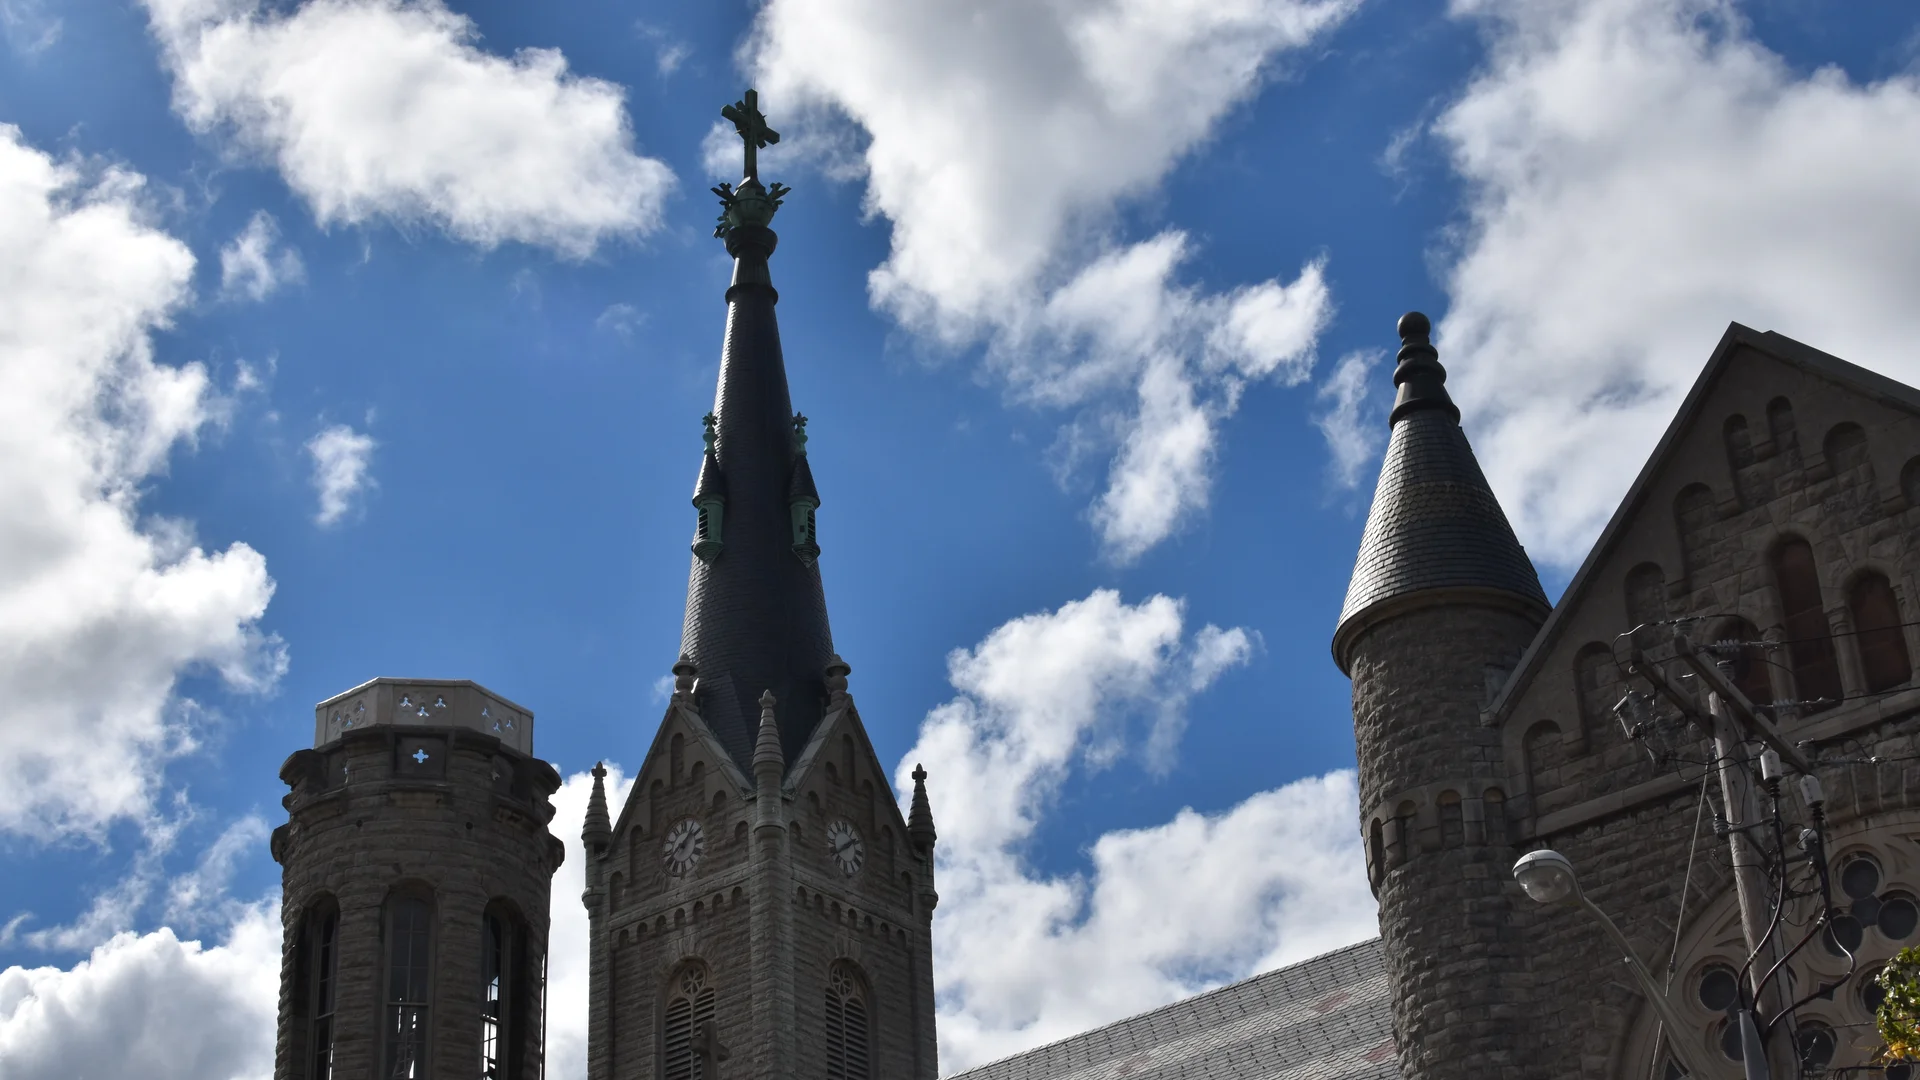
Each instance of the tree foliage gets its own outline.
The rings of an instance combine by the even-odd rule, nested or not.
[[[1920,1059],[1920,947],[1909,947],[1900,952],[1876,978],[1886,994],[1876,1012],[1876,1027],[1886,1045],[1885,1056],[1888,1060],[1905,1061]]]

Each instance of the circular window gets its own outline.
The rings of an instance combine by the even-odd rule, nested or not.
[[[1720,1040],[1720,1047],[1725,1057],[1732,1061],[1738,1062],[1743,1060],[1740,1031],[1738,1027],[1732,1020],[1723,1021]]]
[[[1863,940],[1863,929],[1860,923],[1849,915],[1840,915],[1835,917],[1823,935],[1823,943],[1829,952],[1836,956],[1842,956],[1857,953]]]
[[[1879,983],[1879,971],[1875,971],[1860,978],[1859,996],[1861,1003],[1869,1014],[1876,1014],[1881,1002],[1885,999],[1886,991]]]
[[[1810,1024],[1801,1027],[1797,1039],[1802,1064],[1815,1071],[1824,1070],[1832,1061],[1837,1046],[1833,1031],[1823,1025]]]
[[[1881,881],[1881,872],[1877,863],[1870,857],[1862,855],[1851,858],[1843,867],[1840,876],[1842,888],[1848,896],[1856,900],[1868,898],[1878,891]]]
[[[1895,1064],[1887,1067],[1884,1073],[1885,1080],[1912,1080],[1912,1067],[1905,1064]]]
[[[1893,940],[1904,940],[1912,936],[1920,925],[1920,907],[1912,898],[1902,894],[1889,894],[1881,904],[1877,919],[1877,924],[1882,933]]]
[[[1715,965],[1706,969],[1701,975],[1697,990],[1699,1003],[1709,1011],[1717,1013],[1726,1011],[1734,1005],[1738,997],[1738,987],[1736,974],[1731,968],[1721,965]]]

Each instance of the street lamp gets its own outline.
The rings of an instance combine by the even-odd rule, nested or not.
[[[1672,1034],[1668,1041],[1673,1051],[1690,1074],[1703,1080],[1714,1075],[1699,1059],[1697,1044],[1685,1036],[1687,1028],[1672,1009],[1663,992],[1636,955],[1628,940],[1613,921],[1580,890],[1571,862],[1558,852],[1544,849],[1524,854],[1513,866],[1513,876],[1531,899],[1544,904],[1552,904],[1573,898],[1600,923],[1624,954],[1624,960],[1656,1014]]]

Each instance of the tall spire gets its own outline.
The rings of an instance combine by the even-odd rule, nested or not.
[[[1397,326],[1402,343],[1393,380],[1398,388],[1390,420],[1391,436],[1333,645],[1335,661],[1346,672],[1353,644],[1362,632],[1405,605],[1436,597],[1443,590],[1481,602],[1516,606],[1542,618],[1549,607],[1537,576],[1481,470],[1459,422],[1460,413],[1445,389],[1446,373],[1430,340],[1431,325],[1426,315],[1410,311]]]
[[[697,702],[702,717],[743,770],[751,772],[759,718],[756,701],[769,690],[776,700],[779,743],[787,761],[797,756],[822,715],[825,669],[834,654],[813,536],[813,512],[820,502],[804,457],[804,423],[792,409],[774,306],[778,299],[768,268],[778,238],[769,225],[788,188],[761,184],[756,150],[779,140],[760,112],[757,95],[751,90],[721,114],[735,124],[746,149],[746,171],[738,184],[714,187],[723,207],[715,233],[734,260],[720,373],[694,500],[708,526],[696,534],[680,651],[698,669]]]

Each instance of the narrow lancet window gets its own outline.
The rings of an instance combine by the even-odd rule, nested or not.
[[[1849,597],[1859,654],[1867,691],[1878,692],[1909,682],[1912,675],[1911,659],[1906,644],[1898,603],[1888,579],[1878,574],[1865,574],[1854,583]]]
[[[849,961],[840,960],[831,965],[825,997],[826,1024],[824,1033],[828,1080],[872,1080],[870,1029],[865,981],[858,969]]]
[[[333,1080],[335,986],[338,922],[338,911],[329,903],[318,907],[310,917],[307,946],[311,963],[310,975],[307,1057],[308,1061],[307,1080]]]
[[[1773,563],[1792,668],[1797,686],[1797,697],[1803,701],[1826,699],[1829,707],[1842,696],[1837,662],[1813,553],[1807,541],[1791,537],[1776,548]]]
[[[792,419],[792,444],[794,457],[788,492],[791,521],[791,551],[805,563],[812,566],[820,552],[816,535],[816,513],[820,500],[808,463],[806,447],[808,436],[806,429],[808,418],[797,412]]]
[[[385,1044],[383,1080],[426,1080],[427,1071],[432,909],[424,898],[402,895],[389,900],[387,916],[387,948]]]
[[[505,1080],[509,1075],[507,995],[510,961],[511,929],[506,919],[497,912],[490,912],[484,920],[482,947],[482,1076],[488,1080]]]

